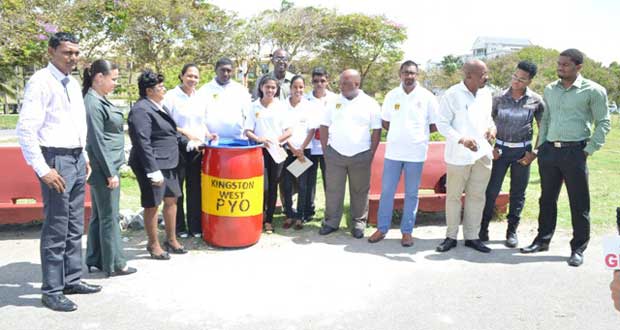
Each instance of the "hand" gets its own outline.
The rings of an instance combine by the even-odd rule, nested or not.
[[[59,193],[63,193],[64,192],[66,187],[65,180],[58,173],[55,169],[51,169],[50,172],[43,176],[41,179],[48,187],[55,190]]]
[[[206,137],[207,141],[215,140],[219,138],[219,137],[217,133],[210,133],[212,134],[207,134]]]
[[[257,140],[258,143],[261,143],[267,146],[271,145],[274,142],[269,139],[270,138],[263,137],[259,137]]]
[[[518,161],[521,165],[526,166],[527,166],[532,163],[533,160],[536,159],[537,155],[535,153],[528,151],[526,151],[525,156],[518,160]]]
[[[86,168],[87,172],[85,181],[86,179],[87,181],[92,173],[92,169],[89,162],[86,162]]]
[[[612,282],[610,284],[611,296],[616,310],[620,311],[620,271],[616,270],[614,273]]]
[[[496,133],[495,130],[487,130],[489,131],[485,132],[484,137],[490,143],[492,143],[493,139],[494,141],[496,137]]]
[[[584,150],[585,157],[587,158],[589,156],[588,152]]]
[[[501,153],[499,148],[494,148],[493,151],[493,160],[496,160],[500,158],[501,157]]]
[[[107,178],[107,188],[112,189],[114,189],[118,187],[120,183],[118,176],[115,175],[115,176]]]
[[[152,185],[155,186],[159,187],[163,186],[164,182],[164,180],[156,181],[151,180]]]
[[[478,146],[476,141],[473,139],[465,137],[464,137],[459,140],[459,143],[463,144],[463,146],[474,152],[475,152],[478,150]]]

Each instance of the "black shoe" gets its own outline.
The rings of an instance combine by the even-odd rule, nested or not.
[[[491,249],[488,247],[483,243],[482,243],[480,239],[476,239],[472,240],[465,240],[465,241],[464,245],[471,248],[483,253],[490,253]]]
[[[41,300],[43,305],[55,311],[65,312],[69,312],[77,310],[77,305],[67,298],[62,294],[56,295],[49,295],[43,294]]]
[[[457,246],[457,242],[455,239],[447,238],[436,248],[437,253],[438,252],[446,252],[453,248]]]
[[[543,243],[535,241],[530,245],[524,248],[521,248],[520,251],[522,253],[526,253],[524,254],[530,253],[534,253],[538,252],[547,251],[549,250],[549,244],[547,243]]]
[[[506,235],[506,237],[505,246],[509,248],[513,248],[517,247],[518,243],[517,233],[508,231]]]
[[[127,269],[123,270],[117,270],[113,272],[107,273],[107,276],[110,277],[120,276],[129,275],[137,272],[137,269],[132,267],[127,267]]]
[[[188,251],[182,246],[178,248],[174,248],[168,241],[165,241],[163,245],[164,245],[164,249],[168,252],[174,254],[186,254]]]
[[[570,257],[567,262],[569,266],[578,267],[583,264],[583,256],[581,253],[577,252],[572,252]]]
[[[319,231],[319,235],[327,235],[338,230],[338,229],[330,227],[331,226],[326,225],[322,225],[322,226]]]
[[[364,230],[356,228],[354,229],[353,229],[351,233],[354,238],[359,239],[363,238],[364,236]]]
[[[75,285],[70,286],[66,286],[63,290],[63,294],[67,295],[74,294],[90,294],[99,292],[102,290],[102,286],[99,285],[89,284],[85,282],[81,281],[81,282]]]
[[[479,240],[483,242],[488,242],[489,240],[489,235],[488,230],[480,230],[479,235]]]

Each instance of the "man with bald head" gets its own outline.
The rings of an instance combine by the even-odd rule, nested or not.
[[[328,103],[320,128],[320,138],[323,149],[326,166],[326,199],[325,218],[318,234],[327,235],[339,229],[343,212],[345,188],[347,177],[349,181],[350,205],[352,224],[351,233],[354,238],[363,239],[368,210],[368,194],[370,186],[370,171],[372,159],[380,140],[381,128],[381,116],[379,104],[360,89],[361,78],[358,71],[349,69],[342,72],[339,83],[340,93],[334,102]]]
[[[485,204],[485,191],[490,177],[492,164],[492,149],[488,140],[495,138],[495,126],[491,115],[492,103],[492,94],[485,86],[488,78],[488,72],[485,63],[479,60],[472,60],[465,63],[462,69],[464,77],[463,81],[449,88],[441,99],[439,109],[439,119],[436,125],[440,133],[446,137],[445,158],[447,165],[447,183],[446,215],[447,231],[446,238],[437,248],[437,252],[445,252],[457,246],[458,231],[461,220],[461,194],[465,192],[465,202],[462,222],[465,245],[478,251],[486,253],[492,251],[478,239],[483,209]]]
[[[285,101],[289,99],[290,93],[290,83],[295,74],[288,71],[289,65],[290,57],[287,51],[280,48],[273,52],[271,56],[271,61],[273,65],[273,71],[267,73],[266,75],[270,75],[275,76],[278,80],[280,87],[279,99]],[[253,93],[253,99],[257,99],[258,91],[257,89],[258,83],[257,83]],[[261,80],[258,78],[257,82]]]

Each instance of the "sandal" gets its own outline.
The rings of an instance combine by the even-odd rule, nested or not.
[[[286,218],[282,226],[283,229],[289,229],[293,224],[293,219],[289,218]]]
[[[301,220],[296,220],[294,227],[294,230],[302,230],[303,228],[303,221]]]

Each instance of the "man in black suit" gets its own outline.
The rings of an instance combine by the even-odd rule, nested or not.
[[[140,98],[132,108],[128,117],[129,134],[132,142],[129,163],[136,176],[141,192],[141,203],[144,210],[145,229],[148,237],[147,250],[153,259],[166,260],[170,258],[169,253],[183,254],[187,252],[181,244],[177,241],[175,233],[176,211],[176,202],[181,193],[176,169],[178,164],[179,152],[179,147],[183,147],[188,151],[197,149],[201,145],[201,141],[190,141],[185,137],[177,132],[177,126],[162,103],[165,94],[164,79],[163,75],[147,70],[142,73],[138,79]],[[163,212],[167,239],[164,243],[165,252],[160,245],[157,234],[157,216],[158,206],[164,201]]]

